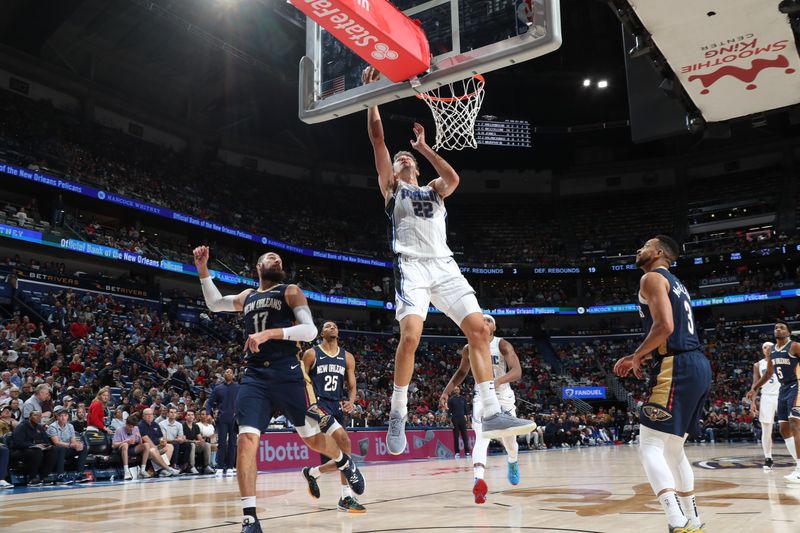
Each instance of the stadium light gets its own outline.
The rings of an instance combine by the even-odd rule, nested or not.
[[[583,80],[583,87],[587,87],[591,86],[591,79],[587,78]]]
[[[597,88],[602,89],[603,89],[608,87],[608,81],[606,80],[599,80],[597,84]]]

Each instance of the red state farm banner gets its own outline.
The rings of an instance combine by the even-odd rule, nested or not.
[[[386,430],[370,430],[354,431],[348,427],[353,458],[359,463],[378,461],[399,461],[412,459],[441,458],[453,457],[453,437],[452,430],[406,430],[408,445],[404,453],[399,455],[392,455],[387,451],[385,440]],[[308,447],[295,432],[262,433],[257,456],[257,467],[260,472],[287,468],[300,468],[319,464],[319,455]],[[472,429],[468,430],[471,449],[475,439]]]
[[[769,0],[726,0],[713,5],[695,0],[628,0],[692,100],[708,122],[721,121],[800,103],[800,62],[793,33],[786,16],[778,11],[776,2]]]
[[[296,7],[393,82],[403,82],[426,71],[430,66],[430,56],[428,40],[419,25],[409,18],[386,0],[288,0]]]

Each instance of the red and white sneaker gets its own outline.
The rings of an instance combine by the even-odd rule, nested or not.
[[[474,500],[476,504],[482,504],[486,502],[486,496],[488,492],[488,487],[484,479],[476,478],[474,484],[472,492],[474,496]]]

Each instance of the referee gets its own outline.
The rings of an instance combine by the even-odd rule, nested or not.
[[[456,387],[448,400],[447,406],[453,426],[453,432],[455,459],[460,457],[459,435],[463,443],[465,456],[469,456],[469,442],[466,423],[466,404],[465,400],[460,394],[460,388]]]

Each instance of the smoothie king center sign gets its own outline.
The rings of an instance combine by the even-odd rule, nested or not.
[[[778,11],[776,4],[743,0],[728,0],[712,10],[706,3],[689,0],[674,0],[667,2],[656,0],[629,0],[693,102],[709,122],[721,121],[797,104],[800,100],[800,63],[793,33],[786,16]],[[675,13],[683,14],[676,18]]]

